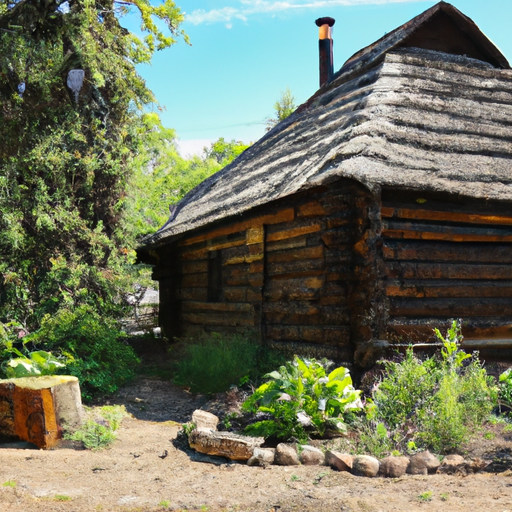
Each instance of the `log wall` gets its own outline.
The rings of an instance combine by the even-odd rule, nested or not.
[[[160,323],[167,335],[188,337],[211,331],[231,332],[248,329],[257,331],[266,342],[296,351],[307,351],[351,361],[353,354],[351,312],[351,298],[360,305],[369,299],[370,293],[358,291],[354,274],[354,246],[367,228],[369,193],[361,185],[349,180],[341,180],[330,188],[322,187],[275,202],[233,221],[221,223],[183,238],[171,247],[160,249],[160,261],[155,275],[161,282]],[[358,261],[366,261],[361,255]]]
[[[485,346],[489,344],[502,345],[507,339],[512,343],[512,213],[509,206],[503,204],[470,200],[455,202],[453,198],[431,195],[427,196],[413,193],[400,194],[395,191],[384,191],[382,195],[383,251],[386,279],[385,290],[389,309],[388,336],[393,340],[421,340],[432,339],[432,327],[448,326],[450,319],[459,318],[463,319],[463,333],[469,344]]]

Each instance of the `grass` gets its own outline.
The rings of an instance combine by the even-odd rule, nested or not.
[[[431,501],[433,496],[433,492],[431,491],[425,491],[418,496],[418,500],[421,502],[429,502]]]
[[[84,424],[78,429],[71,433],[65,434],[64,438],[69,440],[82,442],[86,449],[97,450],[107,448],[114,442],[117,437],[116,431],[117,431],[123,418],[127,416],[126,409],[122,406],[102,406],[104,407],[87,409],[88,417]]]
[[[72,499],[72,497],[66,495],[62,495],[58,494],[54,496],[54,499],[57,501],[71,501]]]
[[[192,392],[213,393],[226,391],[233,385],[241,385],[249,381],[255,382],[261,375],[270,371],[284,362],[284,358],[278,353],[262,347],[255,335],[251,334],[243,334],[223,335],[216,333],[201,338],[182,341],[181,352],[176,354],[174,373],[174,381],[180,385],[190,387]]]
[[[2,486],[7,487],[15,488],[17,484],[16,483],[14,480],[8,480],[2,484]]]

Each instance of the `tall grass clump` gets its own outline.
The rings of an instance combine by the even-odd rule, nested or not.
[[[381,381],[375,385],[372,397],[375,406],[362,428],[361,449],[377,449],[389,452],[394,449],[404,452],[420,448],[428,448],[442,454],[454,451],[479,430],[497,403],[497,388],[492,378],[488,376],[477,355],[466,354],[459,346],[462,339],[460,322],[454,321],[444,337],[436,328],[435,333],[443,345],[440,355],[421,360],[415,356],[412,347],[408,348],[402,362],[384,361],[384,371]]]
[[[228,335],[215,333],[203,337],[184,341],[182,351],[176,358],[174,373],[174,382],[180,385],[187,386],[194,392],[213,393],[226,391],[233,385],[240,385],[250,381],[255,382],[261,374],[265,373],[277,363],[281,363],[284,359],[278,352],[267,349],[260,344],[255,335],[250,334],[236,334]]]

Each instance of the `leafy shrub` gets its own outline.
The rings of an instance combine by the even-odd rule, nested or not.
[[[228,390],[231,385],[243,384],[249,381],[255,381],[261,373],[261,368],[268,372],[268,365],[276,360],[282,360],[279,353],[265,349],[251,334],[242,334],[224,335],[216,333],[199,339],[186,341],[183,350],[183,354],[179,355],[175,363],[174,382],[180,385],[189,386],[193,392],[214,393]]]
[[[67,368],[68,373],[77,377],[80,382],[83,400],[89,401],[96,396],[116,391],[119,386],[135,376],[135,372],[139,361],[132,348],[122,341],[123,334],[114,321],[108,318],[104,318],[89,306],[83,305],[74,310],[60,309],[56,315],[45,317],[39,330],[28,336],[28,340],[34,344],[41,345],[46,349],[59,351],[70,359]]]
[[[433,357],[422,361],[414,356],[412,346],[408,349],[402,362],[385,362],[385,371],[383,379],[376,387],[373,398],[376,408],[375,416],[367,420],[370,427],[366,436],[361,436],[361,442],[369,446],[378,444],[382,450],[390,450],[392,446],[405,451],[409,445],[432,449],[438,452],[445,453],[457,449],[485,420],[495,406],[497,399],[497,389],[492,380],[482,367],[477,354],[472,356],[459,349],[462,339],[460,322],[454,321],[444,337],[436,328],[435,333],[443,345],[440,358]],[[388,432],[386,436],[371,435],[379,423],[383,424]]]
[[[503,405],[512,410],[512,366],[499,375],[499,397],[500,405]]]
[[[329,429],[346,432],[345,416],[351,411],[362,409],[359,392],[353,388],[351,378],[347,369],[341,366],[326,375],[326,364],[315,360],[301,359],[296,355],[293,361],[266,375],[269,380],[260,386],[244,403],[242,407],[246,412],[270,414],[271,419],[265,419],[249,425],[246,429],[247,434],[266,437],[274,436],[284,439],[296,438],[301,441],[307,440],[310,434],[323,435]]]

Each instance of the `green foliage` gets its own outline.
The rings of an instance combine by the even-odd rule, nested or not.
[[[0,321],[6,324],[15,322],[34,334],[33,340],[47,345],[54,351],[65,350],[75,355],[74,370],[81,378],[87,397],[95,390],[111,390],[130,373],[133,358],[119,342],[119,330],[112,321],[126,314],[125,298],[139,279],[136,271],[132,271],[134,236],[122,220],[126,214],[126,191],[142,144],[150,145],[151,141],[139,136],[146,128],[143,111],[155,99],[135,69],[136,64],[149,62],[154,51],[170,46],[179,37],[187,38],[178,28],[184,17],[171,0],[154,7],[146,0],[134,0],[128,3],[95,0],[57,1],[53,2],[0,0],[0,44],[3,50],[0,65],[0,107],[2,112],[0,155]],[[131,10],[139,12],[143,37],[137,37],[122,27],[119,19]],[[68,71],[84,70],[84,81],[77,96],[67,86]],[[70,314],[81,325],[86,326],[85,312],[92,312],[91,338],[84,328],[71,326]],[[59,329],[52,318],[63,320],[72,338],[54,335]],[[25,83],[25,93],[18,95],[18,86]]]
[[[444,343],[440,359],[433,357],[422,361],[414,356],[412,346],[408,349],[402,362],[384,362],[385,371],[381,382],[377,385],[372,397],[377,408],[374,417],[370,418],[365,425],[366,435],[361,435],[362,449],[366,446],[373,451],[389,452],[393,447],[405,451],[411,447],[417,448],[429,448],[439,453],[445,453],[455,450],[474,433],[478,430],[494,408],[497,401],[497,389],[492,380],[481,366],[477,355],[470,356],[460,349],[459,343],[462,339],[460,324],[454,320],[445,337],[436,329],[437,336]],[[387,431],[387,436],[379,436],[376,432],[376,425],[384,425]]]
[[[231,385],[236,385],[248,376],[252,379],[256,379],[262,367],[266,367],[269,357],[276,357],[272,354],[267,355],[255,337],[248,334],[221,335],[215,332],[210,335],[199,339],[185,341],[184,353],[180,355],[176,361],[175,377],[174,381],[180,385],[189,386],[193,392],[211,393],[227,391]]]
[[[22,355],[19,357],[9,360],[5,370],[8,378],[15,378],[36,376],[49,375],[54,375],[61,369],[65,368],[67,366],[50,353],[45,351],[39,351],[29,352],[27,357]]]
[[[432,501],[433,493],[432,491],[425,491],[418,496],[418,500],[421,502],[428,502]]]
[[[499,375],[499,398],[500,404],[512,409],[512,366]]]
[[[272,419],[259,421],[246,427],[246,432],[252,435],[267,437],[274,436],[284,439],[296,438],[301,441],[307,440],[310,434],[323,435],[328,428],[342,432],[346,431],[345,418],[350,412],[361,409],[360,391],[354,389],[348,370],[342,367],[337,368],[327,375],[326,370],[327,362],[303,359],[295,356],[293,361],[266,375],[269,380],[260,386],[244,403],[242,407],[245,411],[255,413],[261,412],[271,415]]]
[[[85,448],[93,450],[97,450],[107,448],[114,442],[117,437],[116,431],[117,431],[123,418],[128,416],[124,406],[106,406],[96,409],[91,409],[87,412],[89,417],[80,428],[71,433],[66,433],[64,438],[75,441],[82,442]]]
[[[276,101],[274,105],[275,117],[271,118],[267,118],[266,123],[267,127],[267,131],[269,131],[275,126],[282,121],[292,114],[295,110],[297,108],[295,104],[295,99],[288,87],[281,94],[280,98]]]
[[[231,140],[231,142],[228,142],[222,137],[211,144],[210,148],[204,148],[204,155],[205,159],[212,159],[214,160],[223,167],[228,164],[236,158],[250,146],[240,141]]]
[[[28,341],[40,345],[51,350],[59,350],[71,359],[67,368],[68,373],[75,376],[79,379],[83,398],[87,401],[96,396],[113,392],[122,384],[135,376],[136,368],[139,361],[132,348],[122,341],[123,332],[119,331],[116,323],[107,317],[101,315],[89,306],[80,306],[74,310],[62,309],[54,316],[47,315],[42,321],[42,326],[38,331],[28,336]]]

